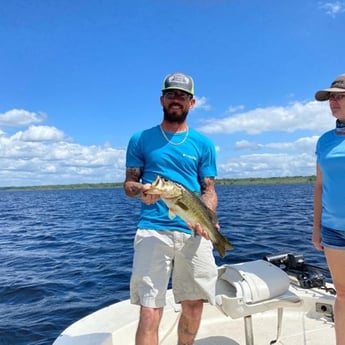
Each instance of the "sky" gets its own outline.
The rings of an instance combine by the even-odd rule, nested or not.
[[[188,124],[208,136],[215,144],[217,151],[218,178],[241,178],[307,176],[315,174],[315,147],[318,136],[335,127],[335,120],[329,109],[328,102],[315,102],[314,95],[317,90],[328,87],[338,75],[345,73],[344,55],[345,1],[292,0],[288,1],[266,0],[177,0],[173,1],[151,0],[13,0],[1,2],[0,14],[0,186],[25,186],[59,184],[123,182],[125,175],[125,158],[128,141],[135,132],[158,125],[162,120],[162,111],[159,99],[163,80],[166,75],[173,72],[184,72],[194,77],[196,106],[188,115]]]

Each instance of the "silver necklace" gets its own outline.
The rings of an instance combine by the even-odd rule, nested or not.
[[[187,139],[189,135],[189,128],[187,125],[186,133],[184,137],[181,142],[176,143],[170,140],[167,136],[161,125],[160,124],[160,129],[163,136],[167,142],[173,145],[178,146],[184,143]]]

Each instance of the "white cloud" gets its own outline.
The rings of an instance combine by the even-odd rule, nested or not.
[[[244,178],[249,177],[253,178],[258,177],[270,177],[293,176],[306,176],[315,174],[315,156],[307,153],[300,153],[295,155],[284,153],[279,153],[275,154],[271,153],[265,153],[263,154],[256,154],[244,155],[237,157],[231,158],[219,164],[218,169],[219,175],[224,178]]]
[[[206,120],[204,125],[197,129],[205,133],[222,133],[226,134],[238,132],[244,132],[252,135],[270,131],[274,131],[293,132],[299,130],[312,130],[321,132],[333,127],[335,119],[330,115],[330,111],[327,102],[319,102],[314,101],[306,103],[301,103],[297,102],[285,107],[278,107],[258,108],[247,112],[234,114],[224,118],[220,119],[215,118]]]
[[[16,127],[23,126],[28,126],[32,124],[39,123],[43,122],[46,118],[45,114],[31,112],[21,109],[13,109],[4,113],[0,113],[0,126]]]
[[[295,141],[287,142],[275,142],[264,144],[243,140],[237,141],[235,144],[235,148],[239,150],[256,150],[263,149],[286,150],[295,150],[308,151],[312,150],[314,153],[316,143],[319,136],[312,136],[310,137],[304,137],[300,138]]]
[[[196,100],[195,105],[193,109],[195,110],[197,109],[210,110],[211,108],[211,107],[208,103],[208,101],[206,97],[197,97],[196,95],[195,100]]]
[[[330,17],[335,17],[337,14],[345,12],[345,2],[343,1],[336,1],[334,2],[330,2],[322,3],[320,4],[320,8],[323,10],[325,10],[326,14],[332,16]]]
[[[62,141],[58,142],[40,141],[22,141],[17,139],[0,137],[0,186],[19,185],[34,185],[80,183],[90,182],[90,183],[122,181],[124,177],[125,153],[125,149],[117,149],[107,146],[83,146],[78,144]]]
[[[103,146],[92,145],[86,146],[74,143],[60,130],[55,127],[30,125],[33,123],[43,121],[44,118],[24,110],[14,110],[1,114],[1,125],[22,126],[26,123],[29,127],[10,136],[0,129],[0,186],[11,186],[59,184],[111,182],[124,180],[125,149],[114,149],[107,143]]]
[[[282,176],[315,175],[315,148],[317,140],[322,133],[334,127],[335,119],[330,113],[328,102],[297,102],[284,107],[273,107],[253,109],[247,112],[236,113],[220,119],[207,120],[199,130],[213,135],[216,141],[223,139],[223,144],[216,143],[221,147],[218,151],[218,170],[220,178],[267,177]],[[239,151],[245,153],[239,155]]]
[[[244,107],[243,105],[238,105],[240,106],[232,106],[228,107],[227,112],[228,113],[234,113],[240,111],[241,111],[245,108]]]
[[[60,141],[65,140],[65,136],[63,132],[54,127],[44,126],[30,126],[27,130],[18,132],[12,137],[14,140],[31,141]]]
[[[235,148],[239,150],[248,149],[252,150],[256,150],[263,146],[262,145],[254,142],[251,142],[247,140],[240,140],[235,143]]]
[[[262,177],[308,175],[315,174],[315,145],[320,133],[334,127],[335,119],[331,116],[327,102],[293,103],[285,107],[276,107],[260,108],[233,114],[234,108],[228,108],[229,117],[220,119],[206,120],[204,126],[198,129],[207,133],[220,134],[215,140],[218,159],[218,170],[220,178]],[[1,115],[3,123],[21,126],[27,122],[27,128],[10,135],[0,129],[0,186],[84,183],[115,182],[123,181],[125,176],[125,158],[126,152],[124,148],[113,148],[110,144],[85,146],[74,142],[56,127],[32,124],[36,121],[44,121],[42,117],[24,110],[12,110]],[[284,136],[277,136],[277,131],[284,132]],[[207,105],[206,99],[200,104]],[[241,107],[236,111],[243,111]],[[270,132],[266,135],[259,134]]]
[[[233,157],[229,157],[220,162],[218,168],[220,177],[236,178],[257,177],[301,176],[314,175],[316,162],[315,151],[315,147],[319,136],[313,136],[309,137],[303,137],[291,142],[270,142],[265,144],[242,140],[236,142],[234,147],[238,150],[256,151],[252,153]]]

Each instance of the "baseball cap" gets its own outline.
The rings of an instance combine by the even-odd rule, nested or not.
[[[194,95],[194,83],[193,78],[183,73],[173,73],[166,76],[163,82],[162,91],[165,91],[171,89],[177,89],[183,91],[184,91],[192,95]]]
[[[317,91],[315,95],[315,99],[319,101],[324,101],[329,100],[331,91],[333,93],[340,92],[345,93],[345,74],[343,74],[339,76],[334,80],[329,88]]]

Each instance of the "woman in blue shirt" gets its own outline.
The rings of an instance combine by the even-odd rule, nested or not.
[[[336,119],[336,128],[324,133],[319,139],[316,147],[317,163],[316,180],[314,194],[314,209],[313,242],[314,246],[319,250],[324,251],[334,284],[337,292],[335,306],[335,323],[336,345],[345,345],[345,74],[337,77],[333,82],[329,88],[318,91],[315,95],[316,100],[321,101],[329,101],[330,110]]]

